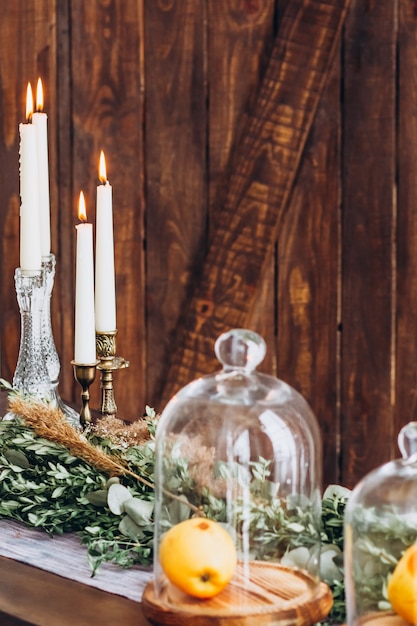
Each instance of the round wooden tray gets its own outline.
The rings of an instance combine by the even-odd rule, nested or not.
[[[391,612],[377,612],[363,617],[358,620],[358,626],[410,626],[409,623],[396,614]]]
[[[223,591],[212,599],[202,600],[188,596],[163,579],[158,597],[155,594],[154,582],[147,583],[142,599],[143,610],[147,618],[155,624],[174,626],[232,626],[309,626],[324,619],[330,611],[332,604],[332,596],[329,587],[323,583],[318,583],[306,572],[273,563],[254,561],[249,564],[249,579],[244,574],[242,566],[238,565],[231,581]]]

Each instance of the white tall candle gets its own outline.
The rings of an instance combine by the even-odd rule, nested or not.
[[[107,332],[116,330],[116,310],[115,287],[114,254],[112,197],[112,188],[107,179],[104,155],[102,151],[100,156],[99,177],[103,184],[97,186],[96,231],[95,296],[95,326],[97,332]]]
[[[39,194],[40,228],[41,246],[41,253],[43,257],[49,256],[51,249],[50,220],[49,176],[48,151],[47,116],[43,111],[43,91],[40,77],[37,84],[36,105],[36,111],[32,116],[32,124],[36,127],[37,137],[38,182]]]
[[[35,128],[31,123],[19,124],[20,140],[20,194],[21,198],[20,217],[20,268],[23,273],[32,274],[41,270],[41,257],[39,211],[37,157],[37,133]],[[27,89],[26,104],[26,116],[29,121],[33,110],[33,98],[30,82]]]
[[[74,362],[86,365],[96,363],[96,350],[94,308],[94,281],[92,224],[85,221],[76,226],[77,235],[76,256],[76,284],[75,307],[75,327]],[[79,202],[79,220],[86,220],[85,202],[83,193],[81,191]]]

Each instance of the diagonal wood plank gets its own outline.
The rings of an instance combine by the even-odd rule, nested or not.
[[[162,405],[182,386],[197,376],[213,372],[219,367],[213,352],[214,341],[219,334],[228,328],[244,326],[256,297],[269,256],[273,249],[295,177],[302,153],[332,61],[350,0],[293,0],[289,4],[281,24],[254,110],[247,116],[244,133],[230,180],[224,203],[219,209],[213,235],[200,276],[196,280],[194,293],[177,334],[178,345],[173,347],[171,364],[162,398]]]

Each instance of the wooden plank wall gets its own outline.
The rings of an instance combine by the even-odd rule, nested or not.
[[[19,261],[18,124],[23,120],[26,83],[43,76],[49,132],[53,251],[57,258],[57,276],[52,300],[54,335],[61,361],[60,391],[63,397],[77,401],[79,392],[72,375],[76,203],[80,188],[85,191],[89,215],[94,222],[99,150],[104,149],[114,194],[118,334],[118,353],[130,361],[130,369],[114,374],[118,414],[130,420],[141,414],[146,403],[160,409],[173,346],[202,265],[217,213],[225,196],[234,154],[244,131],[241,121],[254,106],[283,13],[304,0],[91,0],[0,0],[0,221],[2,234],[0,288],[1,377],[11,380],[16,364],[20,334],[20,321],[12,275]],[[308,139],[273,257],[260,284],[258,302],[247,324],[267,339],[268,355],[261,369],[284,379],[305,395],[318,417],[324,440],[324,481],[354,485],[368,470],[397,455],[396,436],[402,425],[414,417],[417,349],[417,166],[417,12],[412,0],[352,0],[339,48]],[[97,381],[92,391],[95,404],[100,396]]]

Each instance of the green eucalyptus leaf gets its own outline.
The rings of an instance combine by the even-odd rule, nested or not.
[[[99,490],[91,492],[86,493],[85,496],[88,501],[89,502],[95,506],[106,506],[107,503],[108,491],[107,489]]]
[[[6,449],[3,453],[4,457],[13,465],[26,469],[30,467],[30,463],[26,455],[22,451],[13,449]]]
[[[351,494],[351,490],[340,485],[330,484],[326,489],[323,495],[323,499],[333,499],[337,498],[342,499],[348,499]]]
[[[67,488],[67,486],[64,486],[62,485],[55,488],[52,493],[51,496],[53,499],[56,499],[62,496],[65,492]]]
[[[153,512],[154,506],[154,502],[138,499],[140,498],[132,498],[124,502],[124,511],[134,522],[140,526],[148,524],[151,518]]]
[[[32,525],[36,527],[39,526],[40,522],[40,516],[33,513],[29,513],[28,515],[28,519]]]
[[[334,580],[341,581],[343,578],[343,569],[338,565],[342,556],[342,553],[339,547],[334,545],[323,546],[321,551],[320,564],[320,578],[330,585]]]
[[[111,485],[108,490],[107,503],[109,507],[110,511],[116,515],[121,515],[124,511],[124,504],[129,500],[133,498],[128,488],[120,484],[116,483]]]
[[[301,546],[287,553],[281,560],[282,564],[291,567],[295,567],[303,569],[307,569],[309,561],[311,557],[309,550],[305,546]]]
[[[106,485],[106,489],[109,489],[111,485],[116,484],[120,484],[120,480],[119,477],[115,476],[117,477],[112,477],[107,480]]]
[[[182,494],[176,499],[171,502],[168,507],[170,519],[174,525],[175,524],[185,520],[190,517],[190,507],[185,503],[188,503],[188,500],[186,496]]]
[[[100,534],[101,530],[99,526],[86,526],[84,529],[84,531],[94,536],[96,536]]]
[[[125,515],[121,520],[118,526],[119,531],[124,535],[135,541],[137,541],[143,532],[141,528],[129,515]]]
[[[303,525],[297,522],[292,522],[287,525],[288,530],[291,530],[292,532],[299,533],[303,532],[305,529]]]
[[[145,415],[150,418],[155,418],[156,416],[156,410],[148,405],[146,405],[145,410]]]
[[[2,500],[0,503],[0,508],[7,512],[10,512],[14,510],[19,508],[21,505],[19,501],[13,500]]]

